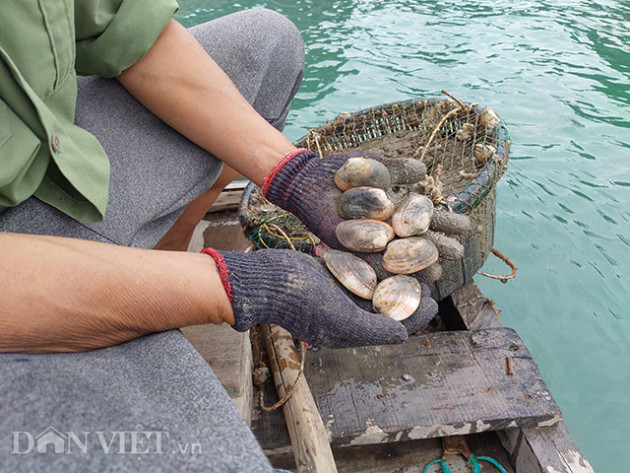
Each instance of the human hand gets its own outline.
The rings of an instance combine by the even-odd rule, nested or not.
[[[271,323],[279,325],[291,332],[296,337],[311,344],[337,348],[402,343],[407,337],[407,331],[404,325],[383,315],[372,313],[359,308],[355,302],[333,278],[319,259],[292,250],[260,250],[253,253],[235,253],[206,249],[202,251],[215,259],[227,294],[231,302],[236,322],[234,328],[239,331],[247,330],[257,323]]]
[[[358,151],[354,152],[332,154],[322,159],[316,153],[303,149],[299,149],[286,156],[275,168],[271,175],[266,178],[262,190],[263,194],[269,201],[294,214],[309,230],[330,247],[336,249],[345,249],[336,236],[335,229],[339,223],[348,218],[374,218],[385,221],[394,212],[394,204],[390,202],[387,209],[370,209],[366,212],[355,202],[350,202],[347,211],[340,213],[340,201],[345,190],[351,187],[365,186],[373,188],[377,194],[371,200],[372,205],[378,207],[381,201],[388,201],[385,192],[393,185],[403,185],[419,181],[426,174],[426,167],[419,160],[394,158],[386,160],[372,153]],[[341,167],[350,168],[351,182],[335,182],[335,175]]]
[[[368,210],[364,213],[355,205],[343,215],[339,215],[339,203],[345,191],[353,187],[366,186],[387,191],[393,186],[415,184],[425,176],[426,168],[419,160],[395,158],[386,160],[372,153],[358,151],[354,152],[333,154],[322,159],[314,152],[299,148],[286,156],[265,180],[262,192],[269,201],[294,214],[312,232],[328,246],[335,249],[347,249],[339,241],[335,232],[336,226],[345,219],[372,218],[379,220],[387,220],[393,213],[395,206],[382,194],[376,198],[388,203],[389,209],[382,210],[378,216],[373,216]],[[447,234],[462,234],[470,231],[470,223],[466,216],[455,214],[442,209],[435,212],[430,226],[431,230]],[[350,165],[353,158],[366,158],[370,164],[366,169],[362,162],[360,170],[355,169],[351,174],[353,182],[335,182],[335,174],[341,168]]]
[[[337,214],[337,203],[343,192],[334,184],[334,174],[350,157],[361,155],[365,153],[334,154],[322,159],[314,152],[303,149],[299,149],[286,156],[276,167],[270,176],[266,177],[262,190],[263,194],[269,201],[294,214],[309,230],[330,247],[337,249],[343,249],[335,234],[335,228],[343,219]]]
[[[412,191],[419,191],[426,172],[424,164],[414,159],[395,158],[386,160],[370,153],[360,152],[333,154],[321,160],[316,153],[305,150],[298,150],[286,157],[266,180],[262,192],[270,201],[293,213],[314,233],[331,248],[349,250],[369,263],[376,271],[379,281],[393,275],[385,268],[381,252],[394,234],[388,225],[383,224],[392,234],[381,246],[366,249],[361,246],[353,246],[337,232],[338,225],[346,219],[375,219],[392,223],[392,214],[400,212],[401,196],[391,190],[402,187]],[[450,236],[464,234],[470,230],[470,222],[467,216],[452,213],[444,208],[434,209],[433,204],[428,197],[422,197],[429,210],[427,223],[424,228],[415,228],[400,237],[414,236],[420,234],[436,248],[441,259],[457,259],[463,255],[463,246],[455,239]],[[441,277],[441,266],[433,261],[429,267],[423,267],[413,271],[413,276],[426,283],[432,283]],[[368,232],[361,227],[356,233],[363,236]],[[396,196],[396,206],[389,198]]]

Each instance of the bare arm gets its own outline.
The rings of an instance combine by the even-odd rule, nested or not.
[[[295,147],[252,108],[221,68],[212,60],[193,36],[175,20],[171,21],[145,56],[121,74],[118,79],[125,88],[150,110],[181,133],[260,186],[279,160]]]
[[[148,333],[201,323],[234,323],[232,308],[220,280],[214,261],[206,255],[178,252],[142,250],[71,239],[24,235],[0,234],[0,283],[4,294],[0,312],[0,351],[18,351],[39,352],[88,350],[120,343]],[[294,149],[293,145],[256,112],[243,97],[228,77],[185,28],[172,19],[157,41],[142,59],[121,74],[119,81],[149,109],[187,137],[259,185],[284,155]]]
[[[0,281],[3,295],[0,307],[0,351],[43,352],[81,351],[114,345],[146,334],[194,324],[227,322],[234,325],[232,309],[219,277],[214,260],[206,255],[193,253],[144,250],[66,238],[0,233]]]

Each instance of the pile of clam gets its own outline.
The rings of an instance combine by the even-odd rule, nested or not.
[[[379,274],[381,282],[372,266],[362,259],[349,252],[335,250],[324,247],[317,250],[329,270],[345,288],[357,296],[371,301],[375,311],[401,321],[412,315],[420,307],[421,297],[420,281],[429,283],[441,278],[441,269],[438,263],[438,258],[455,259],[463,256],[464,248],[458,241],[444,234],[461,234],[469,231],[470,223],[467,217],[442,210],[435,210],[432,199],[420,193],[427,176],[424,164],[418,160],[410,158],[398,158],[387,160],[387,165],[369,158],[357,157],[348,160],[334,175],[335,184],[343,193],[339,199],[337,209],[339,214],[344,220],[337,225],[335,232],[340,243],[349,250],[360,253],[381,253],[382,258],[365,257],[377,266],[383,265]]]

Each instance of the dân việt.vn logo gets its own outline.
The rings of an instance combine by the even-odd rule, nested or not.
[[[136,454],[140,455],[174,453],[195,455],[202,453],[202,447],[200,442],[186,443],[173,442],[177,448],[169,449],[170,433],[165,431],[144,430],[140,424],[134,430],[126,431],[96,431],[92,432],[80,431],[71,431],[63,432],[51,426],[36,434],[26,431],[12,431],[12,447],[11,454],[19,455],[32,454],[81,454],[86,455],[95,450],[108,454]]]

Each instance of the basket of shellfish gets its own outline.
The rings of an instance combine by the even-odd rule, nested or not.
[[[369,249],[371,253],[380,252],[385,272],[377,273],[380,281],[388,273],[421,275],[418,279],[428,284],[435,299],[442,300],[470,280],[483,265],[493,245],[495,214],[496,184],[507,168],[510,140],[505,124],[492,110],[474,103],[465,104],[445,92],[450,98],[413,100],[391,103],[351,113],[342,113],[296,142],[296,146],[317,152],[323,159],[334,153],[360,151],[378,155],[389,173],[387,185],[376,185],[367,192],[378,193],[382,214],[370,214],[367,219],[375,229],[354,231],[352,238],[361,240],[361,235],[373,235],[368,240],[383,239],[385,246]],[[244,191],[239,207],[239,219],[249,239],[259,248],[292,248],[314,254],[319,242],[296,217],[267,201],[258,186],[250,182]],[[335,176],[336,185],[343,191],[338,207],[345,227],[357,226],[356,220],[366,220],[363,208],[352,207],[357,201],[366,202],[365,185],[356,186],[342,182],[352,179],[352,172],[362,174],[364,170],[350,169],[350,176]],[[418,251],[425,260],[422,270],[400,270],[394,265],[406,263],[388,261],[388,249],[404,248],[403,253]],[[345,228],[338,228],[337,235],[341,243],[351,251],[366,252],[353,246],[355,242],[343,242]]]

